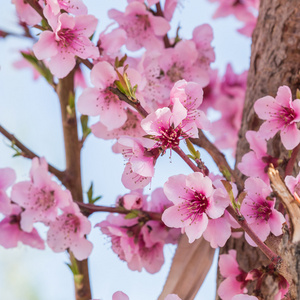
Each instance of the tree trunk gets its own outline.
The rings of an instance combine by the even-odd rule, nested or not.
[[[251,60],[250,65],[242,124],[239,134],[239,140],[236,155],[237,160],[236,164],[241,161],[242,156],[249,151],[249,145],[245,138],[246,131],[251,130],[258,130],[261,123],[254,111],[253,106],[255,101],[263,96],[270,95],[275,97],[279,86],[286,85],[291,88],[293,95],[293,99],[295,99],[296,90],[300,87],[300,4],[299,0],[261,0],[257,25],[253,35]],[[300,263],[299,259],[300,249],[299,244],[292,244],[290,241],[288,231],[281,238],[279,249],[272,249],[278,253],[288,265],[289,271],[293,279],[290,290],[291,294],[291,299],[300,299],[299,281],[300,267]],[[226,245],[219,253],[228,253],[228,249],[236,249],[238,254],[237,258],[241,268],[247,271],[262,265],[267,265],[270,263],[259,250],[249,246],[243,239],[230,239]],[[282,145],[277,134],[268,144],[268,151],[270,155],[281,158],[284,162],[280,171],[282,176],[288,157],[288,153]],[[273,282],[272,278],[268,277],[262,288],[261,299],[274,299],[277,289],[277,283]],[[275,237],[270,237],[266,243],[272,248],[272,243]],[[255,287],[251,287],[249,291],[251,293]],[[221,279],[219,274],[218,281],[218,285]],[[296,167],[294,167],[294,172],[297,172]],[[238,174],[242,178],[242,174]]]

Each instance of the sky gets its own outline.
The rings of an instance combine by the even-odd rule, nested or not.
[[[47,161],[63,171],[65,165],[59,103],[56,95],[43,79],[33,81],[31,70],[18,70],[13,67],[13,63],[20,59],[19,49],[30,47],[31,43],[25,39],[8,38],[0,41],[0,124],[12,133],[38,155],[46,157]],[[69,261],[66,253],[55,254],[48,249],[41,251],[20,244],[17,248],[9,250],[0,247],[0,291],[1,299],[10,300],[74,300],[72,275],[65,263]],[[167,245],[164,252],[166,261],[160,272],[154,275],[130,271],[125,264],[111,251],[109,239],[102,234],[96,227],[88,237],[95,244],[90,259],[90,271],[93,296],[96,299],[110,300],[113,293],[118,290],[127,293],[131,300],[152,300],[158,297],[168,273],[175,247]],[[227,63],[231,63],[236,72],[240,73],[248,68],[250,55],[250,39],[236,33],[236,29],[242,26],[232,18],[212,20],[212,16],[216,6],[206,1],[185,0],[175,14],[172,24],[174,32],[179,23],[181,27],[181,35],[186,38],[190,38],[194,27],[208,22],[214,29],[214,44],[216,55],[216,61],[212,66],[224,73]],[[124,161],[122,157],[111,152],[112,141],[102,141],[90,135],[85,144],[82,153],[83,189],[87,191],[91,182],[94,182],[95,195],[102,195],[101,205],[112,205],[118,196],[128,192],[122,185],[120,180],[124,165]],[[162,186],[169,176],[180,173],[190,174],[188,167],[174,155],[170,159],[166,154],[156,167],[156,176],[152,182],[150,191],[148,186],[144,193],[150,193],[156,188]],[[31,163],[25,158],[12,158],[13,152],[9,147],[9,142],[0,135],[0,168],[11,167],[17,171],[17,181],[27,180]],[[111,21],[106,15],[110,7],[124,11],[126,0],[85,0],[90,13],[100,19],[96,35],[103,31]],[[17,19],[14,10],[14,6],[8,1],[2,2],[0,14],[0,29],[19,32],[19,28],[15,24]],[[215,299],[216,258],[214,265],[200,291],[195,299]],[[106,213],[96,213],[90,219],[93,225],[105,219]],[[40,225],[38,229],[42,236],[46,236],[46,227]],[[203,159],[210,160],[203,152]]]

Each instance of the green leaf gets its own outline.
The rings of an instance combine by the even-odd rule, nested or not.
[[[234,209],[239,208],[239,205],[236,203],[235,198],[233,194],[232,187],[230,183],[229,182],[225,180],[221,180],[221,181],[227,192],[229,196],[231,202]]]
[[[139,216],[139,211],[137,210],[134,210],[130,211],[127,215],[126,213],[125,219],[133,219]]]
[[[90,118],[86,115],[81,115],[80,119],[82,128],[83,135],[83,139],[84,141],[91,132],[91,130],[88,126],[88,118]]]
[[[92,181],[89,189],[87,192],[88,199],[88,203],[93,204],[97,201],[102,198],[102,196],[98,196],[94,198],[93,197],[93,183]]]
[[[34,68],[51,84],[53,83],[53,76],[50,71],[43,62],[38,60],[33,53],[31,53],[21,52],[21,55],[30,63],[31,63]]]
[[[221,170],[222,175],[224,176],[227,181],[231,181],[231,174],[227,168],[223,167]]]
[[[296,99],[300,99],[300,90],[298,89],[297,88],[296,95]]]

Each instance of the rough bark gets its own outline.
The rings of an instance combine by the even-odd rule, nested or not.
[[[261,0],[257,25],[253,35],[251,59],[247,85],[247,89],[241,129],[239,133],[239,140],[237,148],[237,164],[244,154],[249,151],[249,145],[245,138],[246,131],[251,130],[258,130],[261,122],[256,115],[253,108],[255,101],[261,97],[268,95],[275,97],[279,86],[286,85],[290,87],[295,100],[296,89],[300,87],[300,8],[298,0]],[[285,232],[281,239],[280,246],[273,250],[279,254],[288,265],[288,269],[293,279],[291,283],[291,299],[300,299],[299,275],[300,273],[299,244],[291,244],[289,233]],[[230,239],[226,245],[221,251],[221,253],[227,253],[229,249],[235,248],[238,253],[238,260],[241,267],[246,271],[269,263],[259,249],[253,249],[243,240]],[[286,163],[288,159],[288,153],[281,144],[278,135],[268,143],[268,150],[271,155],[283,159]],[[262,288],[261,295],[262,299],[273,299],[277,289],[277,283],[273,282],[272,278],[268,277]],[[270,237],[267,242],[272,249],[274,243],[274,237]],[[280,171],[282,175],[285,167],[285,162]],[[239,173],[240,178],[244,177]],[[220,283],[220,276],[217,281]]]

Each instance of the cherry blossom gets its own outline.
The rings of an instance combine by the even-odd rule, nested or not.
[[[119,291],[115,292],[112,296],[112,300],[130,300],[128,296],[124,293],[122,291]]]
[[[270,187],[259,178],[248,178],[245,182],[245,191],[247,192],[247,196],[244,199],[241,206],[241,212],[252,229],[262,241],[265,241],[271,231],[276,237],[282,234],[282,226],[285,221],[284,216],[274,208],[275,204],[275,200],[266,200],[270,195],[271,191]],[[248,235],[249,234],[245,234],[246,239],[251,246],[257,246]]]
[[[254,109],[257,114],[261,119],[266,120],[261,126],[259,130],[260,134],[267,140],[271,138],[279,131],[282,143],[286,149],[290,150],[294,148],[299,144],[300,140],[300,132],[298,128],[296,123],[300,121],[300,99],[292,100],[292,96],[290,88],[287,86],[281,86],[278,90],[275,99],[271,96],[266,96],[257,100],[254,105]]]
[[[32,161],[32,165],[30,173],[31,181],[25,181],[16,183],[12,188],[11,197],[12,201],[18,204],[25,209],[21,214],[21,227],[23,231],[31,232],[33,227],[33,223],[41,221],[46,224],[50,221],[55,219],[58,213],[58,208],[62,208],[68,205],[72,201],[70,193],[68,190],[64,190],[55,182],[51,178],[51,176],[48,172],[47,161],[43,158],[39,159],[35,157]]]
[[[267,144],[264,138],[258,132],[252,131],[246,131],[246,138],[250,145],[250,147],[253,151],[248,152],[242,157],[242,161],[238,165],[238,169],[245,175],[254,177],[258,177],[268,184],[269,178],[267,173],[270,163],[272,163],[276,169],[278,165],[278,159],[271,156],[267,153]]]
[[[203,111],[198,109],[202,102],[203,98],[203,90],[200,85],[194,82],[188,82],[185,80],[178,80],[174,85],[170,93],[170,99],[172,104],[174,105],[176,101],[180,101],[180,102],[184,107],[187,111],[187,116],[183,122],[186,123],[195,122],[196,126],[201,129],[208,130],[210,129],[210,122],[207,118]]]
[[[236,250],[229,250],[229,253],[220,255],[219,263],[220,273],[225,279],[220,285],[218,289],[218,294],[222,300],[232,300],[234,296],[243,293],[247,292],[246,286],[248,280],[246,280],[247,273],[241,270],[236,260]]]
[[[59,14],[61,10],[63,10],[75,15],[86,15],[88,11],[86,5],[80,0],[47,0],[47,5],[49,5],[52,11],[55,15]]]
[[[134,1],[126,7],[125,14],[119,11],[114,9],[109,10],[108,16],[118,22],[120,27],[126,31],[127,35],[126,48],[127,46],[128,50],[134,51],[138,50],[143,47],[149,49],[162,48],[163,46],[162,39],[158,38],[163,36],[169,31],[170,27],[169,23],[163,18],[158,16],[153,16],[153,14],[146,10],[146,8],[144,4]]]
[[[6,215],[10,214],[12,209],[11,202],[9,198],[6,193],[6,190],[14,183],[16,179],[16,175],[14,170],[10,168],[1,168],[0,171],[0,212]]]
[[[119,149],[118,152],[122,152],[124,158],[128,160],[128,165],[127,163],[122,176],[122,182],[126,188],[133,190],[138,188],[142,188],[146,186],[154,175],[154,166],[158,157],[160,153],[158,148],[151,148],[154,144],[153,140],[145,139],[140,139],[128,138],[124,137],[119,139],[118,140]]]
[[[45,249],[44,242],[39,235],[36,229],[32,227],[32,230],[28,232],[23,231],[20,226],[21,215],[22,209],[18,205],[14,204],[12,206],[12,210],[10,214],[5,216],[5,217],[0,223],[0,245],[6,248],[10,248],[17,247],[19,241],[26,245],[28,245],[34,248],[41,249]]]
[[[49,68],[52,73],[59,78],[64,78],[75,66],[76,62],[75,55],[83,59],[92,58],[97,58],[99,55],[99,51],[89,39],[95,30],[98,22],[94,16],[88,15],[76,16],[74,17],[65,13],[55,16],[46,6],[44,13],[53,31],[46,30],[41,33],[39,40],[33,47],[34,53],[39,60],[49,59]]]
[[[73,253],[76,259],[81,260],[85,259],[89,256],[91,252],[93,247],[92,243],[85,238],[85,235],[90,233],[91,229],[91,224],[89,220],[83,215],[81,213],[77,204],[72,203],[67,207],[63,208],[63,213],[57,217],[52,221],[48,223],[50,227],[47,234],[47,243],[51,249],[55,252],[61,252],[69,248]]]
[[[209,218],[215,219],[221,217],[229,203],[218,197],[214,198],[215,191],[212,185],[212,181],[208,177],[204,177],[202,173],[196,172],[189,175],[179,175],[171,176],[165,184],[164,187],[164,191],[168,199],[174,203],[174,205],[166,209],[162,216],[162,221],[169,227],[181,228],[187,235],[191,244],[196,239],[200,238],[207,227]]]
[[[292,194],[292,195],[296,194],[299,198],[300,196],[300,172],[296,177],[290,176],[289,175],[285,177],[285,183],[288,188]]]
[[[178,147],[180,140],[185,138],[192,137],[198,137],[198,130],[196,124],[193,122],[184,122],[187,116],[187,111],[179,101],[175,101],[172,111],[166,107],[157,110],[153,113],[149,114],[146,118],[141,121],[141,125],[145,132],[157,141],[155,147],[161,147],[164,153],[167,148],[173,149],[172,148]]]
[[[141,124],[142,117],[137,113],[136,113],[131,110],[127,110],[126,113],[127,118],[125,122],[121,127],[114,129],[110,130],[104,125],[100,122],[96,122],[98,123],[92,125],[91,128],[92,132],[96,137],[101,138],[106,140],[111,139],[115,139],[125,135],[133,137],[140,137],[146,134],[144,130],[142,129]]]
[[[227,65],[225,76],[224,75],[220,84],[218,93],[213,107],[221,112],[222,116],[219,120],[213,122],[211,132],[216,139],[215,144],[219,147],[223,149],[228,148],[235,150],[238,138],[238,131],[240,128],[242,116],[242,112],[244,103],[245,91],[246,86],[247,72],[243,72],[243,73],[239,75],[235,74],[230,64]]]
[[[27,3],[23,0],[14,0],[10,1],[14,4],[15,4],[17,13],[21,21],[22,21],[28,24],[29,25],[35,25],[39,23],[42,19],[40,15]]]

